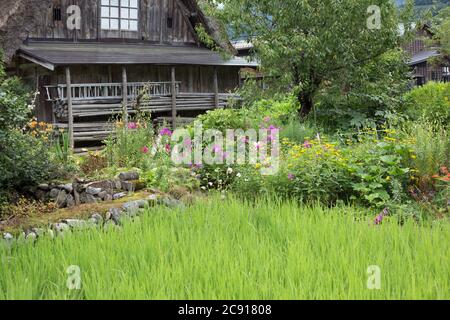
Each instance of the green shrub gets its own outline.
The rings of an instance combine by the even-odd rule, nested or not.
[[[411,170],[409,166],[410,160],[413,155],[408,144],[406,142],[396,138],[396,132],[391,130],[386,130],[386,135],[379,138],[378,132],[370,130],[365,136],[360,137],[360,143],[354,145],[345,151],[346,156],[349,160],[349,167],[354,179],[352,186],[355,200],[361,199],[363,203],[378,207],[385,207],[392,203],[403,200],[406,196],[406,192],[410,177]]]
[[[412,120],[417,120],[423,118],[429,122],[447,125],[450,121],[450,83],[440,83],[430,82],[425,85],[414,89],[405,95],[406,112]]]
[[[0,138],[0,189],[14,189],[37,184],[44,181],[57,178],[63,175],[62,168],[54,161],[47,145],[41,140],[30,135],[21,132],[17,130],[12,130]]]

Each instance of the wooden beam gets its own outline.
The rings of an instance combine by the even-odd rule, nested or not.
[[[67,94],[68,116],[68,129],[69,141],[69,145],[71,149],[74,149],[74,124],[73,126],[74,119],[73,114],[72,97],[71,82],[71,78],[70,67],[66,67],[65,70],[66,80],[67,90]]]
[[[172,88],[171,86],[172,94],[172,123],[173,129],[176,129],[177,108],[177,90],[176,77],[175,66],[172,66],[171,69],[171,78]]]
[[[127,75],[127,71],[125,66],[122,66],[122,99],[123,115],[123,119],[125,126],[125,128],[128,124],[128,90]]]
[[[215,98],[214,106],[217,110],[219,107],[219,94],[218,77],[218,68],[216,67],[214,67],[214,78],[213,82],[214,90],[214,98]]]

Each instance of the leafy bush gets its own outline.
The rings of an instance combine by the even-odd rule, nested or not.
[[[413,155],[408,144],[400,140],[395,137],[396,131],[390,130],[386,130],[386,135],[379,137],[377,132],[373,130],[369,130],[363,137],[360,137],[360,142],[349,148],[345,152],[350,162],[349,165],[350,170],[355,179],[352,185],[354,192],[354,200],[361,199],[366,203],[372,206],[379,207],[384,207],[396,201],[401,201],[406,195],[407,186],[409,181],[411,169],[408,165]]]
[[[6,131],[18,128],[22,128],[28,122],[31,112],[28,102],[30,98],[30,94],[26,90],[18,77],[7,78],[1,60],[1,51],[0,53],[0,135]]]
[[[406,112],[412,120],[417,120],[422,118],[429,122],[447,125],[450,121],[450,83],[440,83],[430,82],[423,86],[415,88],[405,95]]]
[[[61,167],[57,165],[53,159],[48,147],[43,141],[28,134],[23,133],[18,130],[12,130],[0,138],[0,189],[10,189],[19,188],[24,186],[33,185],[49,179],[54,179],[62,175]]]

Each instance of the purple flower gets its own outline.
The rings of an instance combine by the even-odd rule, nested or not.
[[[303,145],[303,147],[308,149],[311,148],[312,148],[312,144],[307,140],[306,140]]]
[[[291,173],[289,173],[288,176],[288,180],[293,181],[295,179],[295,175]]]
[[[171,137],[173,133],[172,132],[169,128],[164,128],[160,131],[160,135],[163,136],[167,136]]]
[[[268,116],[264,118],[263,121],[266,122],[266,123],[271,121],[271,118]]]
[[[212,151],[215,153],[220,153],[222,150],[222,148],[218,145],[214,145]]]
[[[384,219],[384,217],[389,215],[389,211],[386,207],[380,214],[376,216],[374,223],[376,225],[381,225]]]

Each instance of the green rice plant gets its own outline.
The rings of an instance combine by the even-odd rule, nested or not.
[[[319,299],[450,299],[450,264],[449,259],[450,225],[446,219],[430,225],[419,225],[407,219],[401,227],[394,219],[385,219],[382,225],[375,226],[372,219],[366,219],[366,210],[353,207],[339,207],[328,209],[319,206],[305,207],[290,203],[264,200],[248,203],[232,199],[222,200],[214,197],[183,209],[172,209],[159,207],[149,208],[146,213],[134,221],[124,221],[123,226],[77,232],[53,239],[43,238],[34,244],[0,245],[0,299]],[[374,265],[380,270],[380,287],[374,291],[368,284]],[[69,290],[67,284],[79,267],[80,290]]]

